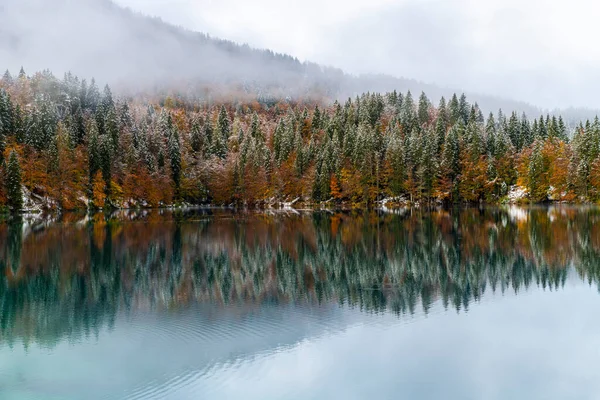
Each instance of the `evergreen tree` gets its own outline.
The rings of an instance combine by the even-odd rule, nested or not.
[[[250,131],[250,135],[259,142],[261,143],[265,141],[265,138],[263,133],[260,127],[260,122],[257,114],[255,113],[254,112],[252,119]],[[304,118],[301,120],[306,121]]]
[[[69,127],[69,133],[71,145],[73,147],[83,144],[86,134],[85,125],[85,121],[83,113],[81,106],[77,106],[75,113],[70,121],[71,123]]]
[[[228,113],[224,106],[221,107],[218,117],[218,130],[223,137],[223,140],[226,142],[231,135],[231,125]]]
[[[470,118],[468,124],[466,128],[465,135],[466,149],[468,154],[472,161],[477,160],[480,156],[484,154],[485,150],[485,143],[483,135],[480,124],[476,121],[476,114],[472,113]]]
[[[6,140],[5,135],[3,131],[3,123],[1,119],[0,120],[0,167],[3,163],[4,159],[4,153],[6,146]]]
[[[104,123],[105,133],[110,139],[113,150],[117,149],[119,145],[119,127],[117,117],[114,106],[108,108],[106,113],[104,117]]]
[[[401,124],[404,132],[408,133],[412,131],[416,126],[418,122],[415,113],[415,108],[413,99],[410,91],[408,91],[404,99],[400,119]]]
[[[495,153],[496,143],[497,131],[496,124],[493,113],[490,112],[486,126],[485,130],[486,136],[485,138],[486,142],[486,149],[488,156],[493,156]]]
[[[13,117],[14,131],[15,139],[19,145],[25,143],[26,133],[26,129],[23,115],[21,107],[18,103],[14,109],[14,114],[13,112],[14,118]]]
[[[203,139],[201,131],[200,125],[197,120],[193,120],[190,133],[190,142],[193,152],[197,153],[201,151],[203,147]]]
[[[175,196],[178,200],[180,198],[181,180],[181,174],[182,164],[181,155],[178,131],[174,129],[168,140],[168,150],[170,162],[172,178],[175,186]]]
[[[89,180],[91,185],[96,173],[101,167],[100,152],[99,139],[99,135],[95,120],[91,120],[89,123],[88,154],[88,160]]]
[[[7,164],[6,179],[7,199],[7,203],[12,212],[21,212],[23,205],[23,198],[21,184],[22,186],[21,169],[18,157],[15,151],[11,151]]]
[[[447,136],[442,159],[443,170],[446,174],[445,178],[448,179],[452,186],[451,190],[454,192],[456,188],[456,180],[460,173],[460,148],[459,139],[461,135],[461,131],[465,128],[460,121],[457,124],[451,127]],[[457,195],[453,194],[453,198]],[[455,197],[454,200],[458,200]]]
[[[464,124],[467,124],[469,118],[470,112],[471,107],[467,101],[466,96],[464,93],[462,93],[459,100],[459,107],[460,117],[461,117]]]
[[[546,140],[548,138],[548,134],[547,125],[544,120],[543,116],[540,116],[539,120],[538,121],[538,133],[539,131],[538,137],[544,140]]]
[[[461,107],[459,103],[459,101],[456,95],[456,93],[454,93],[449,104],[450,124],[453,125],[457,123],[461,118]]]
[[[517,116],[516,112],[513,112],[509,120],[508,125],[508,134],[512,143],[513,143],[517,150],[520,151],[523,146],[523,142],[521,132],[521,125]]]
[[[322,127],[322,122],[321,113],[319,108],[318,105],[315,108],[313,115],[312,124],[312,128],[315,132],[321,129]]]
[[[102,174],[103,179],[105,183],[105,192],[107,197],[110,197],[111,193],[112,181],[112,172],[113,152],[112,141],[108,135],[104,135],[99,137],[98,145],[99,149],[99,157],[100,167]]]
[[[528,147],[532,145],[535,139],[528,119],[525,113],[523,113],[521,118],[520,135],[520,141],[523,147]]]
[[[98,107],[100,103],[100,93],[98,88],[94,79],[92,79],[89,87],[87,91],[86,100],[86,105],[92,113],[96,113]]]
[[[534,146],[532,154],[530,159],[528,171],[528,176],[530,199],[531,201],[535,202],[546,201],[548,193],[547,172],[547,169],[542,152],[543,146],[543,142],[537,141]]]
[[[417,114],[418,116],[419,126],[423,126],[429,122],[429,114],[430,102],[424,92],[422,92],[419,99],[418,110]]]
[[[558,123],[558,135],[559,139],[566,142],[568,141],[567,128],[563,120],[562,116],[559,116]]]
[[[7,69],[4,74],[2,80],[7,86],[12,86],[14,82],[14,80],[8,69]]]

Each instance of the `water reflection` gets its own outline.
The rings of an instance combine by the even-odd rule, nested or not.
[[[51,347],[63,339],[73,340],[98,334],[102,328],[111,329],[118,315],[133,311],[178,309],[197,304],[240,305],[247,309],[266,305],[312,305],[343,304],[368,312],[387,312],[403,315],[422,310],[426,314],[438,300],[446,308],[465,310],[487,292],[518,292],[534,285],[553,290],[562,288],[571,272],[597,286],[600,266],[600,213],[597,209],[565,208],[501,209],[493,208],[426,212],[410,211],[397,215],[330,213],[325,212],[291,215],[206,211],[125,213],[111,216],[97,215],[91,218],[68,214],[53,222],[35,225],[21,222],[0,225],[0,325],[0,343],[11,345],[17,340]]]

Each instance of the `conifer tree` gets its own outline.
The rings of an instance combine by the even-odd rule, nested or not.
[[[456,95],[456,93],[454,93],[449,104],[449,106],[450,124],[453,125],[457,123],[461,118],[461,111],[459,101]]]
[[[513,112],[509,120],[508,125],[508,134],[512,143],[513,143],[518,152],[520,151],[523,145],[523,142],[521,132],[521,125],[518,119],[516,112]]]
[[[521,118],[520,135],[520,140],[522,147],[528,147],[532,145],[534,141],[534,135],[533,135],[529,121],[525,113],[523,113]]]
[[[203,147],[203,139],[199,122],[196,120],[194,120],[191,125],[190,138],[190,144],[194,152],[197,153],[201,151]]]
[[[460,148],[459,139],[461,135],[461,132],[464,128],[459,119],[459,122],[450,128],[446,140],[442,157],[442,161],[446,175],[453,187],[452,190],[454,190],[456,180],[460,173]]]
[[[547,172],[547,167],[542,152],[543,146],[543,142],[537,141],[534,146],[529,163],[528,176],[530,200],[534,202],[546,201],[548,193]]]
[[[429,114],[430,102],[424,92],[421,92],[420,98],[419,99],[418,110],[417,115],[418,113],[418,120],[419,124],[421,127],[428,123],[429,121]]]
[[[7,86],[12,86],[14,82],[14,80],[8,69],[7,69],[4,74],[2,80]]]
[[[11,151],[7,164],[6,179],[7,199],[7,203],[12,212],[21,212],[23,205],[23,198],[21,185],[22,185],[21,169],[17,153],[15,151]]]
[[[226,142],[231,135],[231,124],[229,116],[226,110],[224,104],[219,111],[218,120],[218,130],[223,137],[223,140]]]
[[[172,178],[175,186],[175,196],[178,200],[180,198],[181,180],[181,170],[182,164],[181,155],[178,132],[175,128],[168,139],[168,150],[170,162]]]
[[[462,93],[459,100],[459,107],[460,117],[461,117],[464,124],[467,124],[469,118],[470,112],[471,107],[467,101],[466,96],[464,93]]]
[[[415,128],[418,122],[415,114],[415,110],[414,103],[411,92],[408,91],[404,99],[400,120],[404,132],[409,133]]]
[[[1,118],[0,121],[0,167],[3,163],[4,159],[4,153],[6,146],[6,139],[5,135],[3,131],[3,123]]]
[[[318,106],[316,104],[315,109],[313,115],[312,123],[312,127],[313,131],[317,131],[321,129],[322,125],[321,112]]]
[[[486,126],[485,131],[486,149],[488,156],[494,156],[495,154],[496,143],[497,131],[496,124],[493,113],[490,112]]]
[[[565,142],[569,141],[568,140],[567,132],[567,128],[563,120],[562,116],[559,116],[558,123],[558,135],[559,139]]]

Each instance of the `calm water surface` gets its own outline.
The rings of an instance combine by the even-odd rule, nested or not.
[[[600,392],[600,293],[600,210],[588,208],[506,208],[384,214],[312,213],[293,214],[210,211],[129,213],[85,217],[71,214],[45,223],[0,223],[0,399],[448,399],[597,399]]]

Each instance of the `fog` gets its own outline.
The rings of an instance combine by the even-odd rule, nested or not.
[[[525,103],[535,104],[547,108],[572,105],[600,106],[600,101],[595,100],[593,80],[586,82],[585,88],[565,79],[558,79],[554,68],[517,70],[506,66],[520,64],[499,49],[496,57],[488,57],[495,50],[475,55],[487,39],[471,32],[472,17],[463,13],[467,0],[459,0],[455,3],[434,0],[393,2],[388,0],[340,2],[342,0],[293,2],[258,1],[250,3],[225,0],[218,2],[207,1],[119,0],[120,6],[104,0],[3,0],[0,4],[0,69],[7,68],[15,74],[22,65],[28,73],[48,69],[59,75],[67,71],[122,87],[143,87],[193,82],[213,82],[243,84],[242,90],[286,96],[312,95],[341,98],[364,91],[413,90],[415,97],[423,89],[435,103],[440,96],[463,90],[485,109],[517,109],[533,114],[538,110]],[[313,60],[325,65],[340,67],[354,75],[345,75],[341,69],[325,68],[293,58],[213,39],[192,30],[208,32],[259,48],[271,48],[279,52],[288,52],[302,60]],[[167,21],[187,28],[187,30],[145,15],[159,15]],[[498,95],[523,102],[497,100]],[[521,45],[515,47],[515,56],[520,55]],[[363,73],[387,75],[354,76]],[[390,76],[418,79],[394,79]]]
[[[600,3],[583,0],[565,2],[558,0],[318,0],[293,1],[259,0],[251,2],[236,0],[177,0],[116,0],[120,3],[190,28],[209,32],[222,37],[293,54],[300,58],[339,67],[353,73],[382,73],[525,101],[547,108],[575,106],[600,107],[600,98],[596,95],[600,86],[595,70],[600,63],[600,51],[594,42],[600,33],[597,17],[600,12]]]

